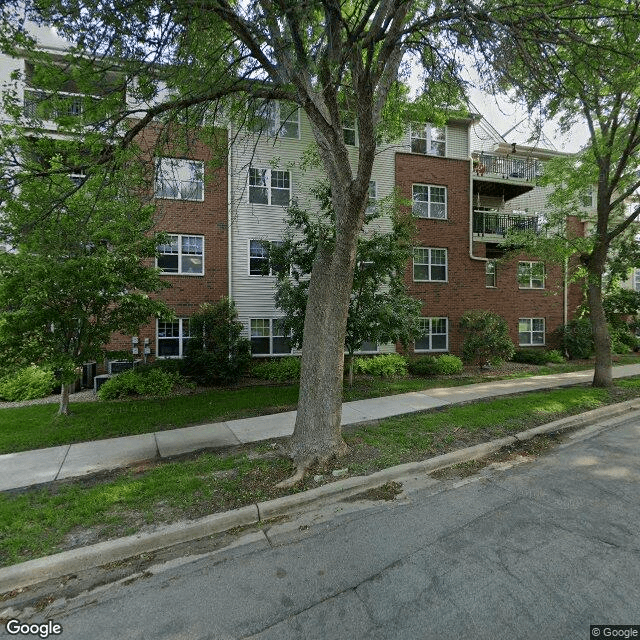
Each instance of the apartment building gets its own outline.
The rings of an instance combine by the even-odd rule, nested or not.
[[[418,229],[412,263],[407,265],[405,278],[411,294],[422,301],[424,335],[410,349],[416,353],[460,352],[461,340],[458,323],[465,310],[488,309],[505,317],[514,343],[523,347],[551,346],[553,331],[573,315],[581,296],[579,287],[566,284],[562,268],[525,255],[505,254],[505,237],[510,228],[542,229],[547,192],[536,184],[546,161],[557,152],[507,144],[478,113],[465,117],[452,117],[442,128],[427,123],[409,124],[404,137],[379,149],[371,176],[370,192],[372,201],[390,195],[396,187],[411,202]],[[281,241],[286,229],[286,207],[293,201],[312,210],[318,206],[309,190],[322,175],[320,168],[302,170],[301,161],[313,142],[310,124],[299,108],[278,101],[259,108],[260,134],[250,130],[219,129],[218,139],[221,146],[229,141],[225,166],[211,161],[218,153],[196,133],[186,145],[157,147],[159,128],[150,126],[140,137],[140,144],[150,160],[152,195],[157,208],[157,229],[168,233],[168,241],[160,247],[156,264],[172,287],[161,295],[177,313],[175,321],[155,321],[139,330],[139,345],[148,340],[150,355],[158,357],[182,357],[189,335],[189,317],[205,302],[214,302],[228,294],[235,302],[255,357],[282,356],[292,352],[281,323],[282,313],[274,303],[275,274],[265,272],[269,243]],[[344,127],[344,138],[355,166],[358,160],[356,121]],[[394,352],[399,345],[364,342],[362,353]],[[8,77],[8,70],[28,62],[0,58],[0,79]],[[114,336],[112,348],[129,349],[132,336]],[[391,228],[389,219],[374,222],[381,228]],[[28,85],[24,90],[25,109],[30,101]]]

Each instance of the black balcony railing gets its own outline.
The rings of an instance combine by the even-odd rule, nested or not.
[[[510,214],[498,211],[488,211],[476,210],[473,214],[473,233],[480,236],[491,235],[499,235],[504,237],[508,231],[540,231],[540,220],[538,215],[514,214]]]
[[[535,182],[542,174],[543,169],[542,164],[539,160],[531,158],[522,158],[511,156],[502,156],[483,153],[472,156],[474,160],[473,167],[476,175],[481,176],[499,177],[503,179],[510,179],[531,182]]]

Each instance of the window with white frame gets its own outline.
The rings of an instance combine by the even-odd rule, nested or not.
[[[283,319],[265,318],[258,318],[256,319],[250,319],[250,332],[251,352],[253,356],[264,355],[279,355],[291,353],[291,342],[290,335],[286,333]]]
[[[367,212],[372,213],[376,210],[377,204],[377,186],[376,181],[372,180],[369,183],[368,200],[367,209],[366,207]]]
[[[640,269],[636,268],[635,270],[634,268],[634,280],[633,284],[635,292],[636,291],[640,291]]]
[[[447,249],[414,247],[413,266],[413,280],[418,282],[423,281],[447,281]]]
[[[282,241],[249,240],[249,275],[256,276],[275,275],[281,271],[286,270],[286,266],[274,263],[270,250],[271,246],[282,246]]]
[[[531,261],[520,261],[518,267],[518,272],[517,276],[519,287],[523,289],[543,289],[545,286],[545,268],[543,262]]]
[[[197,235],[169,234],[166,242],[158,246],[157,266],[160,268],[163,274],[192,275],[204,275],[204,237]]]
[[[345,114],[342,119],[343,131],[343,139],[345,144],[349,146],[356,146],[357,142],[357,134],[356,121],[355,116],[349,114]]]
[[[426,317],[420,319],[422,334],[420,338],[416,339],[414,346],[415,352],[428,351],[448,351],[448,318],[444,317]]]
[[[372,341],[368,341],[364,340],[354,352],[361,353],[378,353],[378,346],[377,342]]]
[[[289,206],[291,195],[291,187],[290,172],[281,170],[257,168],[251,167],[249,170],[249,203],[279,206]]]
[[[545,345],[545,318],[520,318],[518,328],[520,346],[530,346]]]
[[[204,201],[204,163],[199,161],[175,158],[160,158],[156,160],[155,197],[159,198],[198,201]]]
[[[425,125],[411,125],[411,152],[444,157],[446,152],[446,127],[437,127],[427,122]]]
[[[420,184],[414,184],[412,187],[413,211],[414,215],[422,218],[443,219],[447,219],[447,191],[446,187]]]
[[[496,262],[493,260],[488,260],[485,264],[485,286],[488,288],[494,288],[497,286],[496,269]]]
[[[272,136],[277,136],[281,138],[287,138],[298,139],[300,129],[299,114],[299,110],[297,106],[290,103],[279,101],[269,101],[263,103],[256,108],[254,117],[250,127],[255,133],[263,133]]]
[[[172,321],[157,321],[157,330],[156,334],[157,340],[156,352],[157,356],[162,358],[166,357],[181,358],[185,356],[187,343],[190,338],[188,318],[179,318]]]
[[[589,209],[593,208],[594,204],[594,198],[595,192],[593,187],[588,187],[582,191],[579,195],[580,201],[581,206]]]

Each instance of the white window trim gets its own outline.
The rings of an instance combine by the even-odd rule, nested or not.
[[[410,152],[421,156],[442,157],[447,157],[447,126],[437,127],[431,123],[427,122],[428,123],[420,124],[415,123],[410,124],[409,139],[409,144]],[[434,154],[429,152],[432,140],[431,132],[431,128],[442,129],[444,134],[444,140],[435,142],[444,142],[444,150],[443,154]],[[425,144],[427,151],[424,153],[413,151],[413,139],[425,140]],[[414,135],[414,133],[419,133],[423,135]],[[422,131],[417,130],[421,127]]]
[[[189,322],[190,318],[186,317],[181,317],[169,322],[175,323],[175,322],[179,323],[179,336],[170,338],[159,338],[159,322],[164,322],[156,318],[156,358],[161,359],[180,359],[184,357],[186,344],[191,336],[184,336],[183,328],[185,320]],[[178,339],[179,349],[179,355],[175,356],[159,355],[159,345],[161,340],[172,340],[174,339]]]
[[[176,276],[203,277],[205,274],[205,236],[200,234],[186,234],[168,233],[168,237],[177,237],[178,241],[178,253],[176,254],[178,257],[178,271],[176,272],[161,271],[161,275],[166,276]],[[182,272],[182,237],[196,237],[202,239],[202,272],[200,273]],[[158,264],[158,257],[156,256],[155,262],[156,268],[162,269]],[[167,255],[175,255],[173,254],[164,254]]]
[[[528,347],[541,347],[546,346],[546,322],[545,318],[535,317],[524,317],[518,319],[518,340],[519,346]],[[534,332],[533,327],[533,320],[541,320],[543,325],[543,343],[535,343],[532,341],[533,333],[539,333],[538,331]],[[531,330],[525,332],[529,334],[529,342],[520,342],[520,321],[530,321],[531,325]]]
[[[263,274],[251,274],[251,241],[270,244],[277,243],[282,243],[283,241],[279,239],[277,240],[270,240],[259,238],[251,238],[247,240],[247,273],[250,278],[262,278],[266,276],[277,276],[277,273],[274,272],[270,263],[270,257],[268,248],[267,250],[267,261],[269,264],[269,270]],[[289,274],[291,274],[291,267],[289,270]]]
[[[254,206],[263,206],[286,207],[291,205],[293,188],[291,171],[287,170],[266,168],[267,167],[257,167],[251,166],[247,174],[247,193],[248,203]],[[272,171],[281,171],[289,174],[289,202],[287,205],[279,204],[272,204],[272,189],[274,189],[271,184]],[[251,168],[260,171],[267,171],[267,181],[268,185],[265,187],[261,187],[257,185],[251,185],[250,180],[250,174]],[[251,187],[263,188],[267,188],[267,194],[268,202],[266,203],[251,202]],[[279,188],[277,188],[283,190],[285,189]]]
[[[193,202],[204,202],[204,192],[205,188],[204,181],[204,161],[187,158],[178,158],[166,156],[156,157],[154,188],[154,197],[158,199],[177,200]],[[181,189],[178,190],[178,196],[172,196],[158,195],[158,186],[161,175],[160,165],[163,160],[180,161],[187,163],[199,164],[203,178],[201,181],[189,181],[195,184],[201,184],[201,198],[183,198]]]
[[[497,266],[495,260],[487,260],[485,263],[485,288],[497,289]],[[493,267],[493,277],[494,285],[487,285],[487,277],[489,274],[488,270],[490,265],[494,266]]]
[[[353,122],[353,126],[345,126],[345,124],[351,124],[349,123],[342,123],[343,139],[346,146],[354,147],[358,147],[359,141],[357,121],[354,115]],[[346,142],[345,137],[345,133],[348,131],[354,131],[354,140],[353,144]]]
[[[253,358],[261,358],[284,357],[291,356],[293,352],[292,347],[289,352],[283,353],[273,353],[273,339],[280,337],[291,337],[291,333],[289,336],[275,336],[273,332],[274,321],[284,320],[284,317],[266,317],[253,317],[249,319],[248,326],[249,340],[251,343],[251,323],[255,320],[269,320],[269,353],[251,354]]]
[[[414,247],[414,249],[425,249],[429,250],[429,263],[417,263],[420,265],[429,265],[429,275],[431,275],[431,267],[433,266],[431,260],[431,250],[441,250],[445,252],[445,265],[434,265],[437,266],[444,266],[445,270],[445,279],[415,279],[415,250],[412,261],[412,270],[413,282],[425,282],[448,283],[448,249],[439,247],[423,247]]]
[[[281,134],[283,123],[290,119],[283,120],[282,113],[283,109],[281,100],[272,100],[267,102],[274,105],[275,111],[275,120],[269,123],[265,129],[260,131],[253,130],[251,133],[265,135],[269,137],[276,137],[282,140],[299,140],[301,131],[300,112],[300,108],[296,105],[297,136],[285,136]],[[256,111],[256,107],[249,104],[248,108]]]
[[[443,221],[448,220],[448,188],[444,185],[437,185],[418,183],[414,183],[412,186],[412,212],[415,217],[423,219],[429,219]],[[431,207],[432,203],[431,196],[431,189],[433,188],[444,189],[444,193],[445,199],[444,203],[445,211],[445,215],[443,218],[431,215]],[[418,215],[415,209],[415,202],[424,202],[426,201],[416,201],[414,195],[414,187],[418,187],[425,187],[429,189],[428,193],[429,199],[426,203],[429,205],[428,210],[429,214],[428,216]]]
[[[428,331],[430,348],[428,349],[421,349],[415,348],[415,341],[414,344],[414,353],[429,353],[440,352],[438,353],[448,352],[449,348],[449,326],[448,317],[422,317],[421,320],[429,320],[429,333]],[[445,320],[445,325],[446,329],[445,336],[446,345],[444,349],[434,349],[432,346],[432,338],[433,334],[432,329],[434,320]],[[444,335],[439,333],[435,335]]]
[[[634,271],[633,282],[633,289],[636,291],[640,291],[640,269],[635,267]]]
[[[541,261],[519,261],[518,266],[517,278],[518,284],[519,289],[524,290],[544,290],[546,287],[546,274],[545,263]],[[541,263],[543,272],[542,275],[542,287],[537,287],[532,286],[533,279],[533,265]],[[520,280],[520,265],[525,265],[529,265],[529,285],[523,285]]]

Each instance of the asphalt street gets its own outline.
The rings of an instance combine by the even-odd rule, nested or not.
[[[232,553],[215,554],[128,581],[105,586],[24,616],[21,622],[52,620],[62,626],[63,640],[87,639],[220,640],[240,638],[346,640],[467,638],[472,639],[589,639],[589,624],[640,624],[640,413],[632,413],[604,431],[576,436],[542,457],[504,469],[489,469],[460,481],[410,480],[406,494],[389,503],[349,503],[330,507],[331,515],[282,523],[249,538]]]

